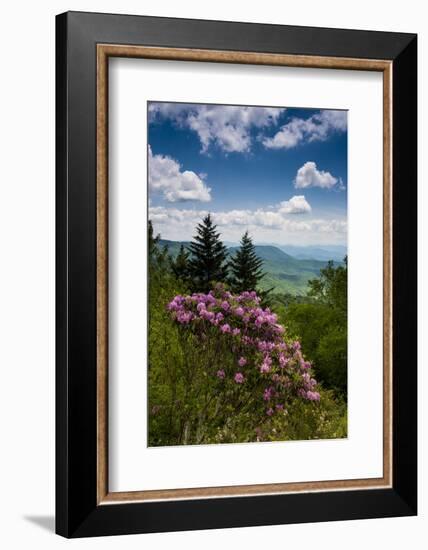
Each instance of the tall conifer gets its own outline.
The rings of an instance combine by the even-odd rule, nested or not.
[[[209,213],[196,228],[196,233],[189,247],[191,254],[189,262],[190,273],[192,277],[192,284],[195,290],[205,292],[211,289],[214,282],[222,282],[226,281],[227,275],[227,250],[220,239],[220,235],[216,230],[216,224],[215,226]]]
[[[253,242],[247,230],[241,240],[240,247],[235,254],[230,260],[229,265],[231,270],[230,283],[233,292],[238,293],[245,291],[252,291],[257,289],[257,285],[264,275],[262,269],[263,261],[256,254]]]

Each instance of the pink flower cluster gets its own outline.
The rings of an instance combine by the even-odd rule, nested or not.
[[[315,389],[317,382],[311,375],[311,366],[303,357],[299,341],[286,341],[284,327],[278,323],[277,315],[268,308],[260,307],[260,299],[255,292],[245,292],[234,296],[221,285],[217,285],[209,294],[197,293],[187,296],[177,295],[167,306],[173,320],[186,329],[201,337],[201,342],[220,334],[221,339],[226,338],[229,349],[236,358],[232,365],[218,365],[213,373],[222,382],[229,380],[233,383],[244,387],[250,384],[252,388],[265,387],[260,395],[261,402],[265,402],[265,413],[270,416],[284,411],[284,403],[291,397],[296,396],[311,401],[319,401],[320,395]]]

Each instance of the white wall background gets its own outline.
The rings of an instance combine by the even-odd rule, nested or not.
[[[165,548],[207,549],[239,545],[249,550],[260,546],[341,549],[351,550],[379,544],[390,550],[405,548],[423,548],[428,527],[427,496],[427,479],[422,467],[420,473],[420,517],[414,518],[300,525],[80,540],[70,542],[53,535],[54,489],[54,15],[63,11],[78,10],[319,26],[383,30],[419,33],[420,99],[425,89],[428,23],[424,17],[424,4],[418,0],[409,0],[405,3],[389,0],[361,0],[352,2],[308,0],[292,3],[269,0],[257,4],[244,1],[157,0],[153,2],[94,0],[87,2],[72,0],[42,1],[36,2],[9,2],[3,5],[0,21],[1,58],[0,103],[0,363],[2,378],[0,384],[0,545],[9,550],[28,547],[50,549],[72,544],[74,548],[137,548],[143,545],[152,549]],[[426,351],[423,311],[428,309],[425,290],[421,288],[420,293],[420,464],[426,463],[426,440],[422,439],[427,411],[423,398],[427,380],[423,367]],[[421,219],[428,206],[426,190],[422,186],[425,174],[422,156],[427,119],[425,106],[420,101],[420,202],[419,206],[421,231],[426,234],[427,224]],[[427,277],[426,257],[420,256],[420,281]],[[422,234],[418,244],[421,254],[426,242]]]

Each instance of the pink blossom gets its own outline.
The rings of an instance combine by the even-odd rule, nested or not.
[[[184,298],[180,295],[178,295],[168,304],[167,309],[171,311],[175,311],[181,308],[183,304],[184,300]]]
[[[179,311],[177,314],[177,321],[181,324],[187,324],[192,320],[193,316],[191,312]]]
[[[262,373],[266,373],[270,372],[271,368],[271,366],[265,362],[264,361],[260,367],[260,372]]]
[[[306,397],[308,400],[315,401],[319,401],[320,399],[320,394],[317,392],[307,391],[306,393]]]
[[[214,312],[209,311],[204,309],[205,310],[201,310],[200,315],[203,319],[210,321],[214,320],[215,316]]]
[[[279,358],[279,363],[281,368],[284,368],[288,362],[289,361],[288,357],[287,359],[283,353],[280,353]]]
[[[276,332],[279,334],[283,334],[285,331],[284,327],[282,325],[276,324],[275,327]]]
[[[167,305],[171,320],[183,327],[183,330],[190,331],[203,346],[207,346],[216,367],[212,367],[218,379],[222,380],[226,379],[226,372],[233,364],[246,369],[246,378],[242,372],[236,372],[233,376],[234,383],[238,384],[254,382],[254,389],[263,380],[270,380],[273,385],[265,389],[258,399],[272,405],[265,411],[269,417],[279,411],[284,411],[287,400],[296,396],[309,401],[318,401],[321,395],[313,389],[318,385],[313,376],[311,364],[306,361],[302,353],[300,344],[297,340],[288,344],[284,338],[285,328],[277,322],[277,316],[268,308],[260,307],[260,300],[255,291],[247,291],[234,295],[225,290],[225,286],[220,284],[208,293],[197,293],[187,296],[177,295]],[[217,353],[216,334],[223,340],[225,334],[232,334],[233,338],[225,355]]]
[[[271,399],[272,395],[271,388],[266,388],[264,391],[263,395],[263,399],[266,401],[269,401]]]
[[[262,317],[261,315],[257,317],[255,321],[255,325],[258,327],[260,327],[264,322],[264,317]]]
[[[234,377],[234,379],[237,384],[241,384],[243,383],[245,379],[243,374],[241,372],[237,372]]]
[[[258,349],[263,352],[265,352],[272,351],[275,347],[275,343],[262,340],[258,342]]]

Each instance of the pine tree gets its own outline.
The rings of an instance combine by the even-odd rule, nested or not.
[[[160,243],[161,237],[159,233],[154,237],[154,232],[153,225],[151,220],[149,220],[148,225],[148,249],[149,271],[157,269],[169,270],[169,257],[168,248],[166,245],[160,249]]]
[[[158,243],[160,239],[160,235],[154,236],[154,232],[153,225],[151,220],[149,220],[148,223],[148,248],[149,258],[152,257],[157,247]]]
[[[171,259],[171,268],[175,276],[179,279],[188,284],[190,277],[189,252],[181,244],[179,252],[175,259]]]
[[[240,247],[235,254],[230,260],[230,264],[231,273],[230,284],[232,289],[236,294],[244,291],[252,291],[257,289],[257,285],[264,275],[262,268],[263,261],[256,254],[252,240],[247,230],[241,240]]]
[[[227,249],[220,240],[220,234],[216,231],[216,227],[213,223],[209,213],[196,228],[197,235],[193,237],[193,240],[189,247],[191,255],[189,262],[189,266],[193,288],[197,291],[206,292],[211,289],[214,282],[222,282],[226,281],[227,275],[227,266],[226,262],[227,254]]]

